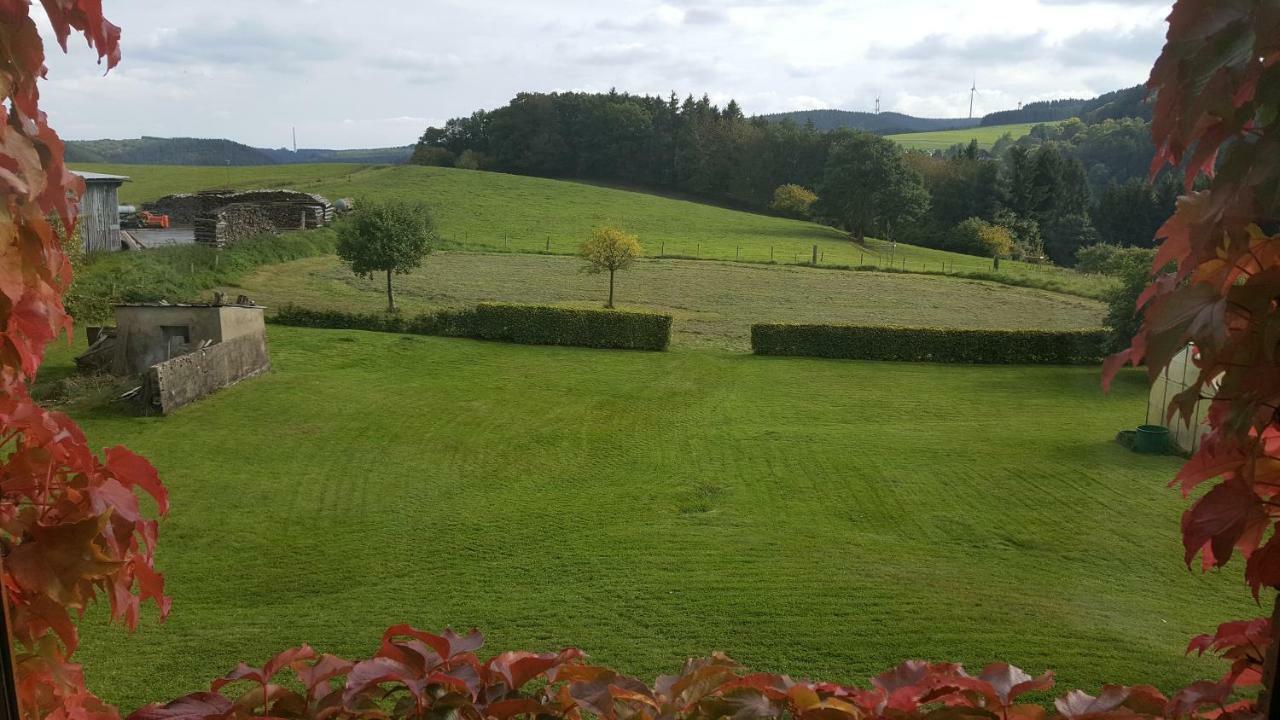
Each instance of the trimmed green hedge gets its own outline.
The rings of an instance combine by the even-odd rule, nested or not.
[[[1102,361],[1109,335],[1106,330],[1066,330],[1062,331],[917,328],[886,326],[851,326],[759,324],[752,326],[752,350],[761,355],[800,356],[886,361],[986,364],[1094,364]]]
[[[670,341],[672,317],[664,314],[528,305],[485,303],[477,306],[474,312],[473,337],[527,344],[567,345],[600,348],[651,350],[659,351],[666,350]]]
[[[668,315],[607,310],[567,308],[548,306],[484,303],[472,309],[439,311],[412,317],[389,314],[361,314],[327,310],[311,310],[290,305],[282,308],[271,320],[278,324],[303,327],[363,330],[482,339],[526,344],[561,345],[611,349],[664,350],[669,346],[672,318]]]

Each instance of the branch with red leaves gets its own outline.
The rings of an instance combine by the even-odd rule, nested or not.
[[[991,664],[975,677],[956,664],[909,661],[870,680],[870,690],[827,683],[800,682],[783,675],[749,673],[723,655],[687,662],[679,675],[659,677],[652,685],[585,662],[582,652],[571,649],[553,654],[506,652],[483,662],[475,655],[484,641],[478,632],[430,634],[404,625],[387,630],[374,657],[354,663],[304,646],[278,654],[261,667],[243,665],[212,683],[210,690],[136,711],[128,720],[238,720],[264,716],[292,720],[384,720],[388,718],[552,719],[655,720],[830,720],[981,718],[1006,720],[1249,717],[1252,702],[1231,702],[1234,682],[1199,683],[1169,698],[1152,687],[1105,686],[1096,697],[1076,690],[1056,700],[1052,716],[1040,705],[1023,701],[1025,694],[1046,692],[1054,686],[1051,672],[1035,678],[1010,664]],[[1266,642],[1266,627],[1223,627],[1216,636],[1193,642],[1193,649],[1217,653],[1247,665],[1252,656],[1237,653],[1245,642]]]
[[[112,619],[132,628],[138,624],[141,602],[154,600],[163,616],[169,609],[162,577],[153,565],[158,523],[143,510],[139,496],[150,496],[161,516],[167,512],[167,496],[151,464],[123,448],[110,448],[102,459],[91,450],[81,430],[66,416],[44,410],[27,393],[49,343],[72,326],[60,299],[71,280],[71,269],[48,218],[57,215],[65,227],[74,228],[83,182],[63,166],[63,146],[39,108],[38,82],[46,74],[43,45],[26,0],[0,0],[0,84],[5,102],[0,107],[0,193],[5,211],[0,214],[0,451],[0,563],[3,567],[3,597],[9,608],[20,707],[26,718],[116,718],[117,712],[87,691],[81,669],[70,661],[79,641],[75,621],[90,603],[105,595]],[[43,0],[44,9],[64,50],[72,32],[81,34],[111,69],[118,61],[120,30],[103,18],[100,0]]]

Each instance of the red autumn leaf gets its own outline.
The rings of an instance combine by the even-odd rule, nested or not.
[[[178,699],[163,705],[151,705],[140,709],[129,715],[128,720],[221,720],[230,716],[234,708],[233,703],[222,695],[210,692],[200,692]]]
[[[1055,706],[1064,717],[1074,720],[1103,714],[1120,707],[1129,696],[1128,688],[1114,685],[1109,685],[1104,687],[1097,697],[1092,696],[1079,690],[1073,690],[1065,696],[1055,701]]]
[[[1020,696],[1028,692],[1050,690],[1054,684],[1052,672],[1048,672],[1034,678],[1021,669],[1005,663],[995,663],[985,667],[978,679],[989,684],[999,699],[1001,705],[1009,705]]]
[[[1216,486],[1183,514],[1182,529],[1186,561],[1189,566],[1195,556],[1208,546],[1212,552],[1213,563],[1219,566],[1226,564],[1237,545],[1248,555],[1257,546],[1270,522],[1263,504],[1249,486],[1239,481],[1228,481]]]
[[[113,476],[126,487],[140,487],[156,500],[160,514],[167,514],[169,507],[167,490],[159,479],[157,472],[150,462],[121,446],[106,449],[106,468]]]
[[[94,516],[80,522],[53,526],[37,526],[31,529],[29,539],[19,544],[7,559],[6,567],[17,582],[29,592],[39,592],[58,602],[73,608],[82,608],[92,593],[91,581],[107,578],[122,568],[123,562],[107,557],[95,542],[109,521],[110,515]]]

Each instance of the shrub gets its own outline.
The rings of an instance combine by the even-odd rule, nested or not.
[[[1108,308],[1104,323],[1111,332],[1108,350],[1112,352],[1119,352],[1128,347],[1141,328],[1144,320],[1144,310],[1138,307],[1138,300],[1150,281],[1149,266],[1132,265],[1127,267],[1120,276],[1123,283],[1109,291],[1105,300]]]
[[[431,166],[448,167],[454,166],[456,159],[454,153],[445,148],[433,146],[419,146],[415,150],[410,159],[411,164]]]
[[[663,314],[527,305],[499,304],[480,304],[475,310],[474,337],[528,344],[568,345],[603,348],[650,350],[663,351],[669,346],[672,317]]]
[[[1156,254],[1154,249],[1124,247],[1104,243],[1100,243],[1079,249],[1076,255],[1077,261],[1076,270],[1087,273],[1112,275],[1126,278],[1135,272],[1145,272],[1149,270]]]
[[[488,164],[488,159],[484,154],[471,149],[465,149],[458,157],[455,163],[455,167],[462,169],[473,170],[483,170]]]
[[[363,314],[332,310],[311,310],[294,306],[283,306],[271,320],[277,324],[314,328],[347,329],[481,339],[527,344],[576,346],[609,349],[664,350],[669,346],[672,317],[661,314],[514,304],[484,303],[473,309],[441,310],[409,318],[390,313]]]
[[[1009,257],[1015,247],[1012,235],[1008,229],[985,221],[976,217],[967,219],[954,226],[948,234],[947,249],[966,254],[997,258]]]
[[[793,217],[800,218],[809,217],[812,207],[819,197],[811,190],[796,184],[784,184],[775,189],[770,208],[779,213]]]
[[[65,298],[67,311],[81,324],[94,324],[111,320],[114,305],[122,302],[197,301],[205,291],[221,286],[234,285],[245,275],[262,266],[333,253],[335,244],[335,234],[327,229],[265,236],[220,249],[199,245],[174,246],[135,252],[98,253],[75,265],[73,260],[74,280]]]
[[[1093,364],[1102,360],[1109,333],[1102,330],[1043,331],[1039,330],[996,330],[870,326],[758,324],[751,327],[753,353],[764,355],[799,356],[886,361],[988,364]]]

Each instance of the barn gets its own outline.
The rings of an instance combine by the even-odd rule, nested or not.
[[[81,171],[72,171],[85,180],[86,190],[81,203],[80,228],[81,236],[86,252],[117,251],[122,248],[122,242],[119,215],[118,189],[129,177]]]

